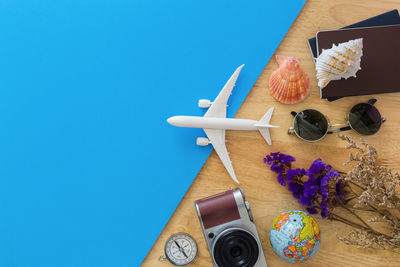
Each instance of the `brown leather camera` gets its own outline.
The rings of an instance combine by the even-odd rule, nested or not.
[[[196,201],[195,205],[200,222],[210,253],[214,266],[223,267],[263,267],[267,266],[255,224],[253,222],[253,217],[250,208],[250,204],[246,201],[242,191],[239,187],[238,189],[232,190]]]

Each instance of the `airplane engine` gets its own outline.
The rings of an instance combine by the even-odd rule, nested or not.
[[[210,144],[211,143],[208,138],[200,137],[198,137],[196,141],[196,144],[199,146],[206,146]]]
[[[198,103],[198,106],[201,108],[207,108],[211,106],[212,104],[212,102],[210,100],[206,99],[200,99]]]

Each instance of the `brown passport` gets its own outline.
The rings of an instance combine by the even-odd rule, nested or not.
[[[356,74],[357,77],[351,77],[346,80],[344,79],[332,81],[324,88],[320,89],[320,94],[321,98],[326,98],[350,96],[396,92],[400,92],[400,25],[395,25],[391,26],[383,26],[363,28],[335,30],[333,31],[321,31],[317,33],[317,47],[318,55],[322,53],[322,49],[331,49],[333,44],[337,44],[359,38],[363,38],[363,55],[361,59],[361,69]]]

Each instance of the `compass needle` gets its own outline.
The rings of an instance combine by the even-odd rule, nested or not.
[[[175,239],[174,242],[177,246],[180,250],[181,248],[177,241]]]

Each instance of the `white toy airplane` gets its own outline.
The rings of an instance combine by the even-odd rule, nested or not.
[[[240,65],[227,82],[213,103],[205,99],[199,100],[198,107],[205,108],[209,108],[203,117],[193,116],[175,116],[168,119],[167,122],[172,125],[179,127],[203,128],[208,138],[200,137],[197,138],[197,145],[201,146],[205,146],[211,143],[220,158],[226,169],[234,181],[239,182],[236,177],[225,143],[225,130],[259,130],[262,135],[268,144],[272,145],[269,130],[268,128],[280,126],[273,126],[269,124],[274,109],[272,106],[259,121],[246,119],[242,119],[226,118],[226,114],[227,102],[240,72],[244,65]]]

